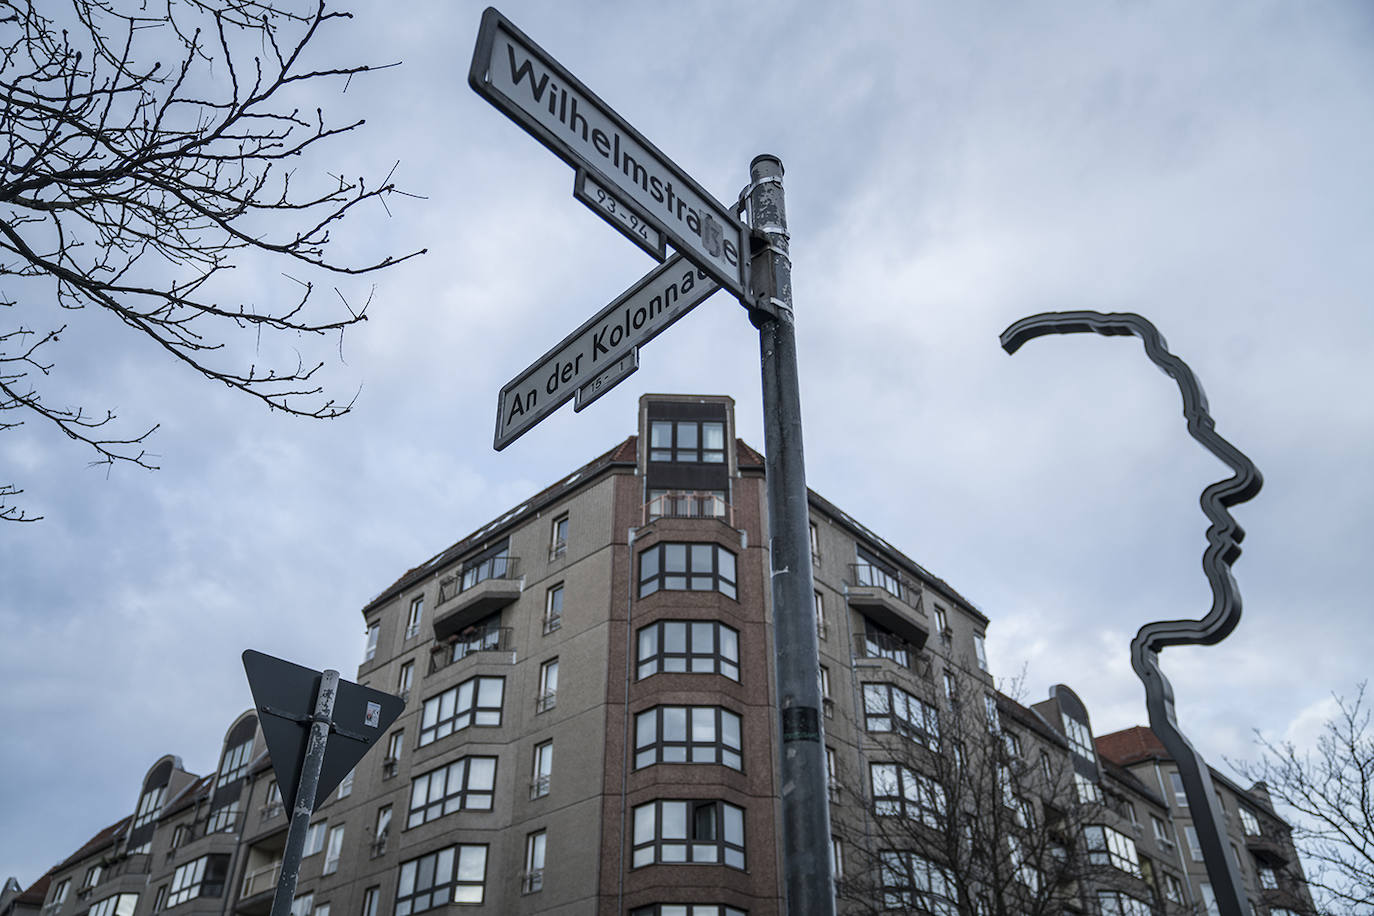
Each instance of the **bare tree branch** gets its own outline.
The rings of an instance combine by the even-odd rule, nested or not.
[[[316,375],[324,363],[303,361],[242,366],[229,345],[245,332],[329,336],[367,319],[366,303],[357,308],[313,302],[313,282],[264,307],[240,299],[225,276],[244,253],[259,252],[289,259],[307,269],[340,275],[367,273],[405,261],[421,250],[352,264],[328,256],[333,230],[361,205],[397,194],[392,169],[379,184],[338,176],[310,191],[289,166],[363,125],[363,120],[331,124],[320,109],[302,111],[291,100],[332,83],[341,90],[353,77],[382,68],[369,64],[320,65],[313,60],[326,30],[350,14],[328,9],[324,0],[160,0],[123,4],[110,0],[0,0],[0,279],[9,277],[19,290],[0,297],[0,307],[20,307],[27,320],[53,309],[103,309],[198,373],[290,414],[318,418],[339,417],[353,405],[327,397]],[[143,443],[157,426],[134,436],[96,433],[116,419],[111,411],[53,404],[41,386],[54,372],[53,350],[67,323],[53,320],[51,328],[0,324],[0,432],[37,415],[94,450],[99,464],[123,462],[152,469]],[[27,517],[9,501],[23,491],[0,484],[0,521]]]

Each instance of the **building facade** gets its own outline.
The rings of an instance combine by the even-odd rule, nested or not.
[[[766,492],[762,457],[735,436],[733,402],[725,396],[644,396],[636,434],[400,577],[360,610],[367,641],[356,680],[407,697],[405,713],[316,813],[308,838],[292,916],[408,916],[447,907],[502,914],[617,914],[623,916],[773,916],[782,912]],[[810,494],[815,606],[790,611],[814,615],[818,631],[839,911],[907,911],[980,916],[1169,915],[1206,901],[1195,867],[1174,840],[1185,817],[1147,763],[1093,738],[1085,708],[1066,686],[1029,708],[996,691],[983,644],[989,619],[958,592],[819,495]],[[47,875],[41,916],[267,916],[280,869],[288,824],[255,714],[247,711],[226,730],[217,773],[199,778],[165,756],[147,771],[131,816],[104,830]],[[1302,881],[1286,832],[1268,804],[1227,784],[1284,847],[1284,880]],[[1255,916],[1310,912],[1310,901],[1276,897],[1256,872]],[[980,787],[969,774],[984,762],[991,781]],[[1261,856],[1248,833],[1237,844]]]

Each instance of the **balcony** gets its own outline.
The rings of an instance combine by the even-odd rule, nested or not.
[[[860,631],[853,634],[853,653],[856,658],[885,659],[911,671],[919,677],[927,681],[933,680],[933,666],[929,653],[918,650],[904,640],[894,635]]]
[[[644,520],[646,524],[660,518],[710,518],[719,519],[733,527],[733,508],[719,493],[691,491],[671,491],[651,499],[644,507]]]
[[[1265,863],[1280,867],[1290,864],[1291,851],[1283,841],[1269,834],[1259,834],[1257,835],[1246,835],[1245,840],[1246,846],[1257,859]]]
[[[920,592],[883,568],[870,563],[851,563],[850,568],[850,580],[844,584],[847,603],[915,649],[923,648],[928,638],[930,627],[921,605]]]
[[[458,636],[456,641],[434,647],[431,651],[428,674],[432,675],[454,663],[476,653],[493,652],[511,652],[513,628],[492,626],[473,627]]]
[[[445,640],[457,634],[517,600],[522,590],[518,558],[500,556],[489,558],[476,566],[441,580],[436,611],[433,620],[435,639]]]
[[[238,904],[236,908],[239,912],[249,912],[259,909],[259,904],[265,904],[264,912],[271,907],[271,896],[275,891],[280,875],[282,862],[278,860],[245,873],[243,880]],[[255,900],[263,895],[267,895],[263,900]]]

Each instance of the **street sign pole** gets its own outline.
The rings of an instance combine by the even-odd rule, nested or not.
[[[814,613],[812,565],[786,219],[780,159],[763,154],[752,161],[748,201],[751,232],[751,286],[760,303],[750,314],[759,330],[770,534],[771,587],[777,700],[780,713],[780,780],[783,878],[788,913],[829,916],[835,913],[826,758],[821,712],[818,638]]]
[[[289,916],[294,898],[309,822],[315,806],[315,799],[328,741],[340,675],[337,670],[325,669],[320,679],[314,714],[311,719],[305,755],[302,762],[295,802],[292,810],[278,884],[273,900],[270,916]]]

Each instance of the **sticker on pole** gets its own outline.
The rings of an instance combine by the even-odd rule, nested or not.
[[[380,724],[381,708],[380,704],[373,702],[367,702],[364,720],[365,725],[374,729],[378,728]]]

